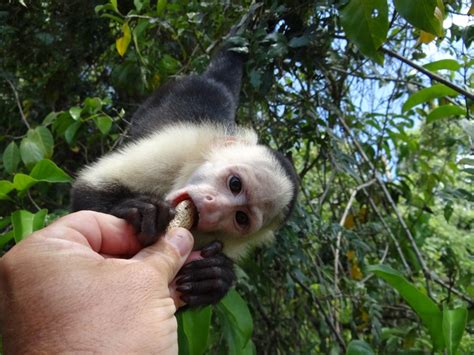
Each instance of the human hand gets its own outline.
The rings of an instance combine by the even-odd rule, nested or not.
[[[174,229],[152,246],[142,249],[130,225],[123,220],[113,216],[90,211],[82,211],[66,216],[32,235],[14,247],[0,259],[0,321],[5,352],[25,353],[32,352],[58,353],[68,351],[127,353],[177,353],[177,324],[174,316],[178,300],[172,298],[169,286],[191,251],[194,240],[188,230],[180,228]]]

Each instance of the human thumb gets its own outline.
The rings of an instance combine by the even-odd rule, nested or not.
[[[132,258],[135,260],[142,260],[145,262],[153,265],[159,273],[166,277],[169,285],[185,262],[193,247],[194,240],[192,234],[187,230],[183,228],[174,228],[168,232],[154,244],[148,247],[143,249]]]

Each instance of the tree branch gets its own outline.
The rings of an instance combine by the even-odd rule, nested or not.
[[[14,94],[17,106],[19,110],[23,123],[25,124],[28,129],[30,129],[30,126],[23,111],[22,107],[17,90],[16,89],[12,82],[10,80],[6,80],[7,82],[10,86]]]
[[[415,69],[420,72],[421,72],[429,77],[433,80],[443,84],[452,89],[463,95],[471,100],[474,100],[474,94],[459,86],[449,81],[435,73],[432,72],[421,66],[417,64],[405,57],[391,50],[381,46],[380,50],[385,53],[392,57],[396,58]]]

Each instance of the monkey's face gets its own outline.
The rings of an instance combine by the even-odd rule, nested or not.
[[[281,200],[281,195],[273,172],[265,166],[254,166],[250,164],[225,164],[208,162],[204,164],[192,174],[184,187],[169,194],[166,199],[173,205],[187,199],[192,200],[198,212],[199,218],[195,230],[206,233],[218,232],[230,237],[246,236],[255,232],[272,222],[285,204]]]

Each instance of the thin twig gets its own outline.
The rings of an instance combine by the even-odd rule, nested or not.
[[[385,47],[381,47],[381,51],[393,57],[398,59],[408,65],[431,78],[433,80],[443,84],[459,93],[463,95],[471,100],[474,100],[474,94],[471,92],[449,81],[437,74],[432,72],[421,66],[417,64],[405,57]]]
[[[334,324],[326,313],[323,307],[318,298],[314,296],[313,292],[304,284],[302,283],[296,275],[290,274],[292,279],[308,294],[312,301],[316,304],[324,318],[327,324],[331,330],[340,346],[342,350],[342,354],[346,352],[346,346],[344,341],[340,333],[336,329]]]
[[[13,92],[15,97],[16,103],[20,112],[21,118],[23,122],[26,126],[29,130],[30,128],[30,126],[27,120],[23,110],[22,107],[18,93],[15,87],[11,81],[10,80],[6,80],[7,82],[10,86]]]
[[[338,272],[340,248],[342,233],[342,228],[343,228],[350,210],[357,194],[361,190],[370,186],[376,182],[376,178],[369,181],[356,187],[353,191],[351,195],[342,217],[339,224],[341,228],[338,233],[336,239],[336,245],[334,263],[334,286],[335,292],[339,292],[338,281]]]
[[[369,193],[364,189],[363,191],[366,196],[368,199],[370,205],[376,214],[389,235],[393,242],[403,264],[408,273],[411,274],[411,269],[404,255],[400,245],[397,239],[393,233],[391,229],[385,220],[382,215],[378,210],[375,203]]]

